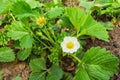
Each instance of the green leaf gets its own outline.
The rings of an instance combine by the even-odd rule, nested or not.
[[[44,72],[32,72],[29,77],[29,80],[45,80],[45,77],[46,73]]]
[[[33,43],[33,39],[31,35],[29,30],[26,28],[30,28],[29,27],[25,25],[20,21],[14,21],[10,27],[9,32],[8,30],[7,36],[12,38],[14,40],[19,40],[20,42],[20,46],[23,48],[31,48]]]
[[[62,80],[73,80],[73,78],[72,74],[68,72],[64,72],[64,74]]]
[[[42,59],[35,59],[31,60],[29,64],[31,69],[32,69],[33,72],[40,72],[41,70],[45,70],[46,68],[46,63],[45,59],[41,58]]]
[[[66,13],[65,14],[69,19],[70,21],[77,30],[79,32],[78,36],[88,35],[91,36],[95,37],[102,40],[108,41],[109,35],[108,37],[108,32],[107,32],[105,27],[101,24],[95,21],[90,15],[91,14],[87,14],[83,11],[78,8],[66,8]]]
[[[108,30],[113,30],[114,26],[115,27],[113,23],[111,22],[101,22],[101,24],[103,24],[106,28]]]
[[[68,27],[66,28],[72,29],[73,27],[73,26],[68,17],[64,16],[63,15],[62,20],[61,19],[59,23],[63,26]]]
[[[12,3],[8,0],[0,0],[0,14],[5,13],[11,8]]]
[[[54,8],[50,8],[52,9],[45,14],[49,17],[47,18],[51,18],[50,19],[56,18],[62,14],[63,12],[63,8],[61,7],[56,7]]]
[[[118,65],[119,61],[118,58],[111,54],[109,54],[111,53],[105,50],[106,49],[102,49],[99,47],[95,47],[97,48],[92,48],[85,53],[82,59],[82,63],[78,65],[82,65],[83,70],[81,71],[84,71],[85,74],[83,75],[86,76],[88,75],[90,77],[87,79],[83,79],[86,80],[109,80],[112,75],[113,77],[113,73],[114,75],[118,69]],[[83,77],[83,76],[79,70],[78,72],[76,72],[75,80],[77,80],[76,76],[77,77]],[[78,66],[78,70],[81,69],[81,66]]]
[[[48,69],[46,69],[46,64],[45,59],[41,58],[42,59],[34,59],[30,61],[30,66],[33,72],[31,73],[29,79],[32,80],[60,80],[62,77],[63,73],[62,69],[58,66],[56,65],[52,65],[52,67]]]
[[[16,78],[12,79],[13,80],[22,80],[22,78],[17,76]]]
[[[31,6],[30,8],[29,4],[24,1],[19,1],[15,2],[12,6],[12,13],[17,17],[24,17],[33,16]]]
[[[26,35],[20,39],[20,43],[21,41],[20,46],[23,48],[31,48],[32,46],[33,40],[32,36],[28,35]]]
[[[81,64],[77,67],[79,67],[76,72],[76,74],[73,80],[91,80],[85,69],[83,68]]]
[[[23,37],[30,34],[29,33],[24,27],[25,26],[22,22],[18,21],[16,21],[12,22],[12,25],[10,26],[10,30],[7,34],[8,36],[15,40],[21,39]]]
[[[31,52],[31,49],[22,49],[24,50],[20,50],[17,54],[18,59],[22,61],[23,61],[28,58]]]
[[[61,79],[63,75],[63,71],[62,70],[59,66],[55,65],[51,65],[53,66],[51,67],[49,72],[48,73],[48,77],[47,75],[46,80],[60,80]]]
[[[7,47],[3,47],[1,48],[0,49],[0,62],[11,62],[15,60],[15,56],[13,50],[11,48]]]
[[[111,3],[115,1],[113,0],[96,0],[95,3],[100,3],[98,4],[104,3],[102,4],[107,3]]]
[[[80,6],[82,6],[87,10],[84,10],[88,13],[92,12],[91,11],[91,9],[94,5],[94,1],[88,1],[90,2],[81,0],[80,2]]]
[[[25,0],[30,6],[32,8],[40,7],[44,5],[38,1],[32,0]]]

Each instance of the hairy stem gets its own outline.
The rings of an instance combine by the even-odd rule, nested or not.
[[[71,56],[80,63],[81,63],[81,60],[74,54],[71,55]]]

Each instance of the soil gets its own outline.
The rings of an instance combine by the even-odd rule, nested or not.
[[[29,65],[28,67],[28,63],[26,62],[20,62],[16,63],[15,62],[11,63],[0,63],[0,71],[4,72],[3,73],[2,80],[11,80],[16,77],[18,76],[22,77],[22,80],[28,80],[29,75],[31,71]]]

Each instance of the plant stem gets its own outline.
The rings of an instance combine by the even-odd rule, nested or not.
[[[74,54],[71,55],[71,56],[80,63],[81,63],[81,60]]]
[[[13,19],[15,22],[16,20],[12,13],[10,13],[10,15]]]
[[[77,38],[82,35],[78,34],[77,34],[76,38],[77,36]]]
[[[79,35],[79,31],[77,31],[77,36],[76,36],[78,39]]]
[[[83,35],[86,34],[86,31],[81,31],[83,32],[78,33],[76,37],[78,38]]]
[[[51,42],[54,46],[55,42],[51,37],[50,34],[46,28],[46,26],[44,30],[42,30],[44,33],[48,38],[50,42]]]
[[[34,38],[36,39],[46,47],[46,48],[50,49],[50,47],[48,46],[43,42],[33,33],[31,29],[30,30],[30,31]]]

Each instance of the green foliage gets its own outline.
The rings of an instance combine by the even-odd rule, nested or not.
[[[29,80],[45,80],[45,72],[32,72],[30,75]]]
[[[119,21],[120,19],[119,18],[120,16],[118,15],[120,12],[120,7],[119,9],[120,5],[120,4],[119,0],[113,1],[115,0],[103,0],[105,1],[101,0],[96,0],[94,4],[94,6],[91,10],[93,16],[94,15],[95,18],[102,16],[107,16],[104,18],[108,18],[104,21],[102,22],[110,21],[111,23],[112,24],[113,24]],[[107,26],[108,28],[110,27],[108,26]],[[94,14],[95,13],[97,14]]]
[[[33,43],[33,39],[31,35],[27,35],[23,36],[20,40],[21,43],[20,44],[22,48],[31,48]]]
[[[24,17],[33,16],[31,6],[30,8],[29,4],[24,1],[19,1],[15,2],[12,6],[12,13],[17,17]]]
[[[30,66],[33,71],[30,75],[29,80],[60,80],[62,77],[63,73],[62,69],[58,66],[54,65],[51,65],[53,66],[49,69],[46,68],[46,64],[45,60],[41,58],[42,59],[35,59],[31,60],[30,65]]]
[[[65,73],[64,74],[62,80],[73,80],[73,78],[72,74],[71,74],[67,72]]]
[[[41,70],[45,70],[46,68],[46,64],[45,59],[34,59],[30,61],[30,66],[33,72],[40,72]]]
[[[58,17],[59,16],[63,13],[63,8],[61,7],[54,7],[56,8],[51,8],[51,10],[50,10],[45,14],[47,15],[49,19],[53,19]]]
[[[33,39],[31,35],[29,30],[26,28],[28,28],[30,27],[25,25],[20,21],[15,21],[11,23],[13,24],[9,26],[11,27],[10,28],[8,33],[7,34],[8,36],[15,40],[19,40],[20,42],[20,46],[23,48],[31,48],[33,43]]]
[[[77,79],[84,80],[109,80],[112,75],[113,77],[113,75],[118,69],[118,61],[117,57],[114,56],[104,49],[99,48],[101,47],[95,47],[97,48],[93,48],[89,49],[85,54],[84,52],[84,56],[81,61],[83,62],[79,64],[78,69],[76,72],[76,77],[75,75],[74,80],[79,80]],[[84,77],[83,75],[84,73]]]
[[[13,79],[11,80],[22,80],[22,78],[17,76],[18,77],[16,77]]]
[[[55,65],[52,65],[52,66],[49,71],[48,73],[48,77],[47,75],[46,80],[60,80],[62,78],[63,72],[61,68]]]
[[[7,33],[0,32],[0,45],[1,45],[8,44],[6,43],[10,40],[9,37],[5,34]]]
[[[65,14],[69,19],[70,21],[77,30],[79,33],[77,36],[80,37],[78,36],[87,35],[92,36],[102,40],[108,41],[108,36],[109,38],[108,33],[109,32],[107,32],[105,27],[101,24],[97,22],[88,14],[87,14],[83,11],[78,8],[66,8],[66,13]]]
[[[0,0],[0,15],[2,13],[6,13],[10,8],[12,4],[9,0]]]
[[[40,7],[44,4],[40,3],[38,2],[40,1],[30,0],[24,0],[31,6],[29,7],[34,8]]]
[[[22,49],[24,50],[20,50],[17,54],[18,59],[22,61],[26,60],[29,56],[31,52],[31,49]]]
[[[113,0],[106,0],[104,1],[102,0],[98,0],[94,2],[99,3],[111,3],[115,1]]]
[[[51,50],[51,54],[49,55],[48,56],[49,60],[53,63],[57,65],[59,65],[59,56],[58,52],[59,54],[59,49],[52,48],[54,49]]]
[[[51,0],[53,1],[45,1],[47,2],[43,1],[45,2],[44,5],[46,7],[46,11],[48,11],[55,7],[63,7],[63,5],[61,1],[55,0]]]
[[[109,16],[114,17],[116,13],[117,14],[118,14],[120,9],[119,10],[119,5],[120,3],[116,1],[110,0],[108,0],[104,1],[99,0],[95,1],[94,5],[95,3],[95,6],[91,9],[94,10],[98,11],[98,16],[104,14],[111,15]],[[98,4],[100,5],[97,5]]]
[[[91,13],[91,9],[94,5],[94,1],[89,1],[89,2],[82,0],[80,0],[80,6],[84,7],[86,10],[85,10],[87,13]]]
[[[73,80],[80,80],[78,79],[83,80],[92,80],[88,77],[90,76],[88,75],[86,70],[81,66],[83,65],[78,66],[79,68],[78,70],[77,68],[76,74]]]
[[[101,22],[101,24],[103,24],[106,28],[108,30],[113,30],[114,28],[114,24],[110,22]]]
[[[7,33],[8,35],[8,36],[15,40],[21,39],[22,37],[29,34],[28,31],[23,27],[25,26],[22,22],[18,21],[16,21],[12,22],[12,23],[9,28],[11,28],[8,30],[11,30]]]
[[[15,60],[15,55],[12,49],[8,47],[4,47],[0,48],[0,62],[11,62]]]
[[[61,24],[61,25],[71,29],[73,28],[73,25],[70,21],[68,17],[64,16],[61,18],[63,20],[59,20],[59,24]]]
[[[80,1],[80,5],[85,8],[85,12],[89,13],[90,14],[96,19],[99,21],[100,21],[104,22],[102,23],[107,22],[113,25],[115,24],[113,23],[117,23],[115,22],[119,21],[119,15],[118,15],[120,11],[119,6],[120,8],[119,4],[120,6],[120,4],[119,0],[113,1],[115,0],[95,0],[91,1],[87,0],[82,0],[84,1],[78,0]],[[109,30],[113,29],[115,27],[111,27],[111,29],[110,29],[109,25],[104,25],[107,27],[105,28]],[[99,19],[103,17],[104,17],[104,19]]]

